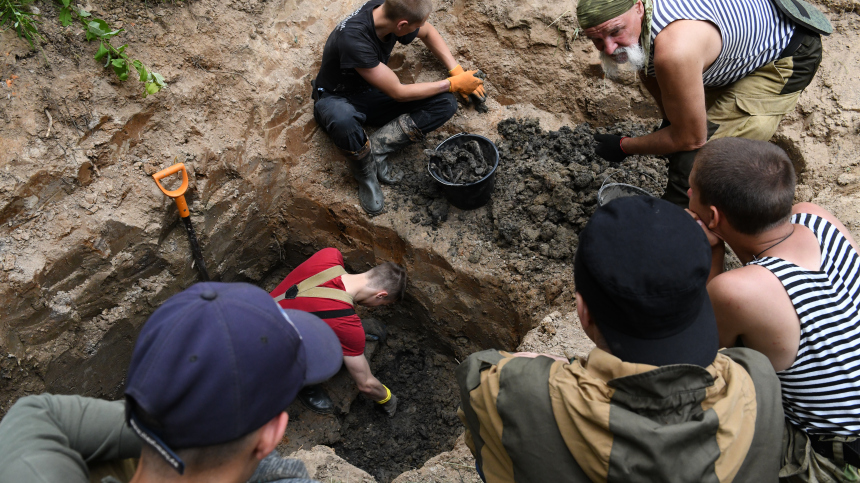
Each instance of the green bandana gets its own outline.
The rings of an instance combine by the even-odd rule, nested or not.
[[[587,29],[599,25],[628,11],[637,3],[636,0],[579,0],[577,7],[577,16],[581,29]]]
[[[653,0],[643,0],[644,12],[641,32],[640,35],[640,44],[644,50],[646,62],[650,62],[651,38],[651,32],[653,8]]]

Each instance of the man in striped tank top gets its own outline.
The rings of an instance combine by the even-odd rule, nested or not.
[[[723,347],[740,345],[760,351],[769,358],[780,379],[787,422],[783,474],[807,477],[798,481],[855,481],[860,463],[860,347],[856,342],[860,336],[860,249],[847,228],[831,213],[812,203],[793,204],[796,174],[785,151],[770,143],[737,138],[727,138],[710,141],[699,151],[690,178],[690,209],[712,244],[712,266],[708,287]],[[723,273],[726,242],[745,266]],[[807,452],[807,440],[811,441],[811,451]]]
[[[578,0],[577,14],[580,25],[599,51],[608,75],[624,66],[636,72],[655,101],[663,120],[659,130],[645,136],[627,137],[604,134],[595,135],[597,155],[617,164],[632,154],[667,155],[669,159],[668,183],[663,198],[683,207],[687,206],[687,182],[696,151],[709,140],[726,137],[741,137],[766,141],[771,138],[783,116],[794,109],[801,92],[810,83],[820,64],[822,52],[820,34],[832,31],[827,19],[813,7],[799,0]]]

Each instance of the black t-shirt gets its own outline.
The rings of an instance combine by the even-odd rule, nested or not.
[[[316,85],[331,93],[346,94],[363,91],[371,87],[354,68],[375,68],[380,62],[386,65],[396,42],[407,45],[417,36],[418,30],[401,37],[389,34],[384,41],[377,37],[373,19],[373,9],[383,4],[385,0],[370,0],[337,25],[328,38],[324,48],[321,67],[316,79]]]

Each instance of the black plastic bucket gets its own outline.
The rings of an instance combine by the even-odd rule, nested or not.
[[[458,148],[471,141],[477,141],[480,147],[485,160],[493,165],[490,171],[483,179],[467,184],[454,184],[445,180],[431,169],[428,161],[428,171],[435,181],[441,185],[441,191],[450,204],[462,210],[472,210],[483,206],[490,200],[495,184],[495,175],[499,160],[499,154],[496,145],[489,139],[479,135],[464,133],[460,133],[450,137],[438,145],[435,150],[437,152],[445,150]]]

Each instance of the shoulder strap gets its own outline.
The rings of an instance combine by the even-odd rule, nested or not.
[[[329,299],[342,301],[354,306],[353,298],[350,294],[342,290],[318,286],[347,273],[342,266],[336,265],[308,278],[287,290],[285,293],[279,295],[274,298],[275,302],[283,301],[291,291],[296,294],[289,298],[304,297],[312,297]],[[296,291],[292,291],[295,286]]]
[[[315,315],[321,319],[331,319],[350,316],[357,314],[354,309],[350,308],[350,309],[331,310],[323,311],[309,312],[314,315]]]
[[[831,35],[833,28],[826,16],[815,7],[803,0],[772,0],[776,7],[786,16],[796,23],[812,31],[822,35]]]

